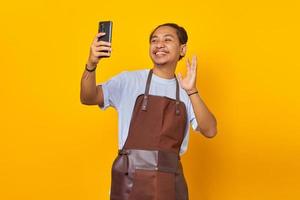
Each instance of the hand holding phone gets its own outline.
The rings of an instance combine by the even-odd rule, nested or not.
[[[103,58],[110,57],[111,53],[112,30],[112,21],[101,21],[100,23],[99,21],[98,33],[95,38],[90,48],[90,54],[87,62],[89,66],[96,66],[101,58]]]
[[[98,38],[98,41],[102,41],[111,43],[112,39],[112,23],[113,25],[112,21],[101,21],[99,22],[98,33],[104,33],[106,34]],[[101,51],[104,52],[108,53],[110,51],[105,50]],[[106,57],[110,57],[110,55],[108,56],[104,56]]]

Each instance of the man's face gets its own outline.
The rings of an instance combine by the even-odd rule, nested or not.
[[[180,55],[184,56],[185,50],[184,52],[185,45],[181,45],[179,41],[179,39],[174,28],[167,26],[162,26],[157,29],[153,34],[150,40],[150,46],[149,53],[152,60],[154,64],[159,65],[161,65],[177,63],[179,59]]]

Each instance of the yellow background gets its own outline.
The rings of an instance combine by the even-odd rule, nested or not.
[[[192,200],[231,200],[300,199],[300,147],[300,135],[299,49],[300,43],[299,14],[300,6],[297,0],[276,1],[264,0],[240,1],[236,0],[182,1],[178,0],[158,1],[75,1],[43,0],[15,1],[1,2],[0,10],[1,78],[0,89],[1,93],[0,106],[1,117],[0,160],[0,200],[48,200],[59,199],[86,200],[107,199],[110,182],[110,168],[117,151],[117,113],[112,107],[104,112],[95,106],[85,106],[80,104],[79,95],[80,80],[88,55],[91,42],[96,33],[99,20],[114,20],[112,57],[102,61],[97,70],[97,82],[101,82],[124,70],[132,70],[153,67],[148,54],[148,35],[156,25],[167,22],[175,22],[185,27],[189,34],[188,51],[187,56],[198,55],[198,88],[204,100],[218,120],[218,135],[212,139],[207,139],[203,135],[192,132],[188,151],[182,158]],[[185,72],[184,62],[181,61],[176,72]]]

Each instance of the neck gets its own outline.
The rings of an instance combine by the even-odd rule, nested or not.
[[[153,69],[153,73],[158,76],[162,78],[169,79],[173,79],[175,76],[174,75],[176,67],[176,65],[170,66],[154,65]]]

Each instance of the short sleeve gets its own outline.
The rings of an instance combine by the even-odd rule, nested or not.
[[[190,100],[189,99],[188,114],[188,118],[191,125],[194,131],[195,130],[196,130],[198,126],[198,125],[194,112],[192,105]]]
[[[117,109],[118,109],[121,101],[122,97],[123,90],[126,83],[126,71],[123,72],[113,77],[107,81],[106,82],[97,84],[99,86],[101,85],[102,87],[104,102],[103,106],[98,105],[102,110],[106,110],[109,106],[111,106]]]

